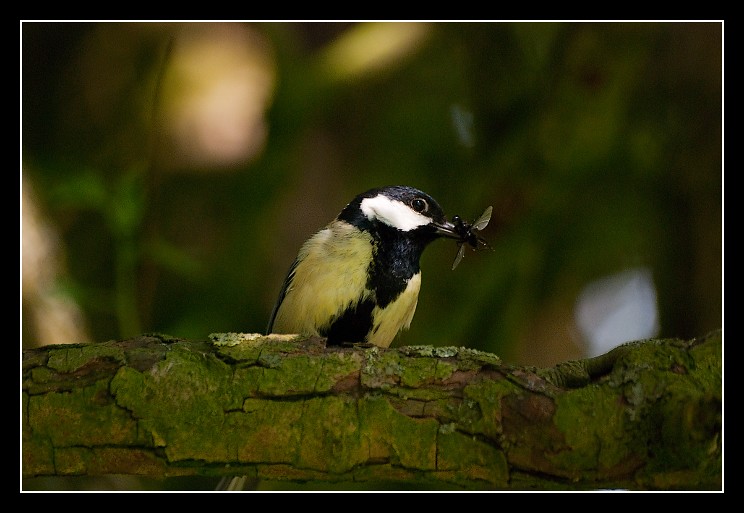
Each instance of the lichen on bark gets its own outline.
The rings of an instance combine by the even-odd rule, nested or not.
[[[563,489],[620,487],[634,489],[716,489],[721,483],[722,439],[722,336],[720,330],[700,339],[641,341],[624,346],[601,358],[570,362],[546,370],[505,365],[497,356],[465,348],[418,346],[384,349],[373,347],[326,347],[323,339],[215,333],[205,340],[183,340],[159,334],[97,344],[49,347],[23,352],[23,476],[122,474],[173,475],[242,475],[267,480],[302,482],[395,482],[420,488],[516,489]]]

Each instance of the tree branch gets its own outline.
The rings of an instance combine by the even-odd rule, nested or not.
[[[201,475],[243,475],[264,480],[393,482],[429,488],[504,489],[584,489],[620,487],[631,489],[722,489],[722,335],[719,330],[698,340],[648,340],[624,345],[599,358],[564,363],[550,369],[516,367],[503,363],[497,356],[467,348],[410,346],[395,349],[326,347],[323,339],[231,334],[211,335],[208,340],[185,340],[159,335],[87,345],[49,346],[23,352],[22,448],[23,476],[130,474],[156,476]]]

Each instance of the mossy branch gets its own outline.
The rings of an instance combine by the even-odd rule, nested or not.
[[[722,333],[718,331],[697,340],[647,340],[622,346],[602,357],[563,364],[547,370],[507,365],[494,355],[465,348],[410,346],[395,349],[326,347],[322,339],[230,334],[213,335],[207,340],[184,340],[158,335],[87,345],[49,346],[23,352],[22,452],[23,476],[130,474],[157,476],[200,475],[210,476],[245,475],[263,480],[395,482],[420,488],[513,489],[584,489],[620,487],[631,489],[722,489]]]

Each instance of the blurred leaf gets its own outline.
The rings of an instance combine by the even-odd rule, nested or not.
[[[65,179],[54,184],[48,195],[51,203],[58,208],[71,208],[83,210],[95,210],[100,211],[106,206],[108,199],[108,195],[105,183],[102,175],[92,170],[86,170],[72,174],[68,174]]]
[[[135,171],[131,171],[121,175],[114,187],[104,211],[113,233],[119,237],[133,237],[140,227],[145,212],[146,198],[142,184],[142,174]]]
[[[202,262],[198,259],[192,256],[186,251],[174,245],[162,240],[157,240],[144,245],[144,255],[150,258],[162,268],[179,275],[187,279],[194,279],[199,276],[205,271]]]

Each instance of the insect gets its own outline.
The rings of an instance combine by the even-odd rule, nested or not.
[[[490,247],[486,241],[478,235],[478,232],[486,228],[491,219],[493,207],[489,206],[484,211],[479,218],[472,223],[465,222],[460,216],[456,215],[452,217],[455,232],[459,235],[459,249],[452,266],[452,271],[456,268],[464,256],[465,248],[466,244],[472,247],[473,250],[476,250]]]

